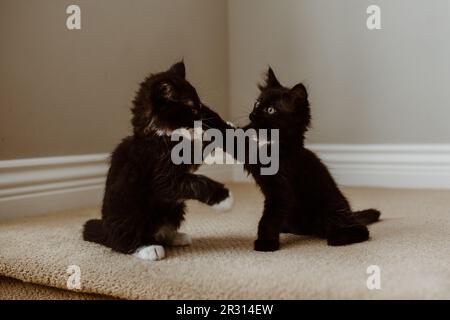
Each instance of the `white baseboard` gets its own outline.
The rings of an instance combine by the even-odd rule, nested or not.
[[[313,144],[308,147],[318,155],[330,170],[339,185],[361,187],[407,188],[420,189],[450,189],[450,145],[363,145],[323,144]],[[249,182],[253,181],[243,170],[243,165],[233,165],[233,173],[226,174],[226,176],[233,176],[233,182]]]
[[[450,145],[439,144],[429,145],[323,145],[311,145],[310,148],[320,156],[340,185],[351,186],[372,187],[405,188],[424,189],[422,188],[445,189],[450,189]]]
[[[89,155],[10,160],[0,161],[0,218],[6,218],[39,214],[49,212],[98,205],[102,197],[106,173],[108,168],[107,160],[108,154],[93,154]]]
[[[88,155],[0,161],[0,218],[15,217],[96,205],[100,205],[108,165],[107,154]],[[450,188],[450,145],[333,145],[318,144],[309,146],[328,166],[339,184],[350,186],[405,188]],[[241,165],[204,165],[199,172],[222,182],[248,182],[253,180],[243,170]]]

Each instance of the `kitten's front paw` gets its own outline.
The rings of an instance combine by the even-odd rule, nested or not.
[[[231,191],[227,190],[228,192],[228,196],[220,201],[213,205],[212,204],[212,208],[218,211],[228,211],[232,209],[234,202],[233,193],[232,195]]]
[[[277,251],[279,248],[279,241],[277,240],[265,240],[257,239],[254,243],[254,250],[257,251],[268,252]]]
[[[159,245],[149,245],[151,246],[147,246],[139,248],[133,255],[141,259],[149,261],[153,261],[162,260],[165,256],[165,251],[163,246]]]

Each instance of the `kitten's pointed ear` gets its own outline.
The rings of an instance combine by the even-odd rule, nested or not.
[[[266,89],[269,88],[281,87],[281,85],[277,78],[276,77],[274,72],[272,68],[269,65],[269,68],[266,74],[265,81],[265,83],[261,85],[258,86],[260,90]]]
[[[186,74],[184,61],[182,59],[181,61],[171,66],[172,67],[168,70],[171,72],[185,79]]]
[[[281,87],[281,85],[277,78],[276,77],[274,72],[272,68],[270,66],[267,73],[267,82],[268,86],[273,87]]]
[[[290,94],[296,99],[302,100],[305,101],[308,99],[308,95],[306,87],[301,83],[300,83],[296,85],[290,90]]]

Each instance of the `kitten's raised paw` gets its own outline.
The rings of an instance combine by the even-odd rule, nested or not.
[[[231,191],[228,191],[228,197],[213,205],[212,204],[212,208],[218,211],[228,211],[232,209],[234,202],[233,193],[232,195]]]
[[[192,244],[192,240],[190,236],[189,235],[185,233],[181,233],[177,232],[171,240],[170,243],[171,246],[187,246]]]
[[[254,243],[254,250],[257,251],[268,252],[277,251],[279,248],[279,241],[277,240],[265,240],[257,239]]]
[[[149,245],[151,246],[147,246],[139,248],[133,255],[141,259],[149,261],[153,261],[162,260],[165,256],[165,251],[163,246],[159,245]]]

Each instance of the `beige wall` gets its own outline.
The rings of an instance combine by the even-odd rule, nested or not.
[[[148,72],[161,70],[183,56],[186,60],[189,77],[203,98],[227,118],[239,122],[245,121],[257,93],[255,84],[268,64],[273,66],[282,82],[288,85],[304,80],[310,91],[315,122],[308,141],[315,143],[450,143],[450,137],[450,40],[450,5],[448,0],[425,1],[421,0],[342,0],[338,1],[320,0],[85,0],[75,1],[82,7],[82,31],[68,31],[65,26],[65,8],[74,1],[58,0],[0,0],[0,159],[5,159],[107,152],[124,136],[129,133],[129,107],[138,84]],[[368,31],[365,25],[367,5],[374,3],[381,5],[383,31]]]
[[[129,107],[139,82],[149,73],[165,69],[172,63],[183,57],[186,61],[188,77],[198,89],[202,98],[222,114],[226,115],[228,102],[227,5],[225,0],[135,0],[131,1],[115,0],[79,0],[75,1],[49,0],[0,0],[0,159],[7,159],[105,152],[111,151],[115,144],[130,131],[129,122]],[[70,31],[66,29],[66,6],[75,3],[80,5],[82,12],[82,31]]]
[[[309,142],[318,143],[450,143],[450,1],[444,0],[425,1],[421,0],[342,0],[338,1],[322,0],[229,0],[230,67],[230,95],[232,120],[247,115],[257,93],[255,84],[268,64],[272,65],[284,84],[291,85],[303,80],[310,89],[314,120]],[[382,12],[382,31],[369,31],[366,27],[366,9],[371,3],[380,5]]]

